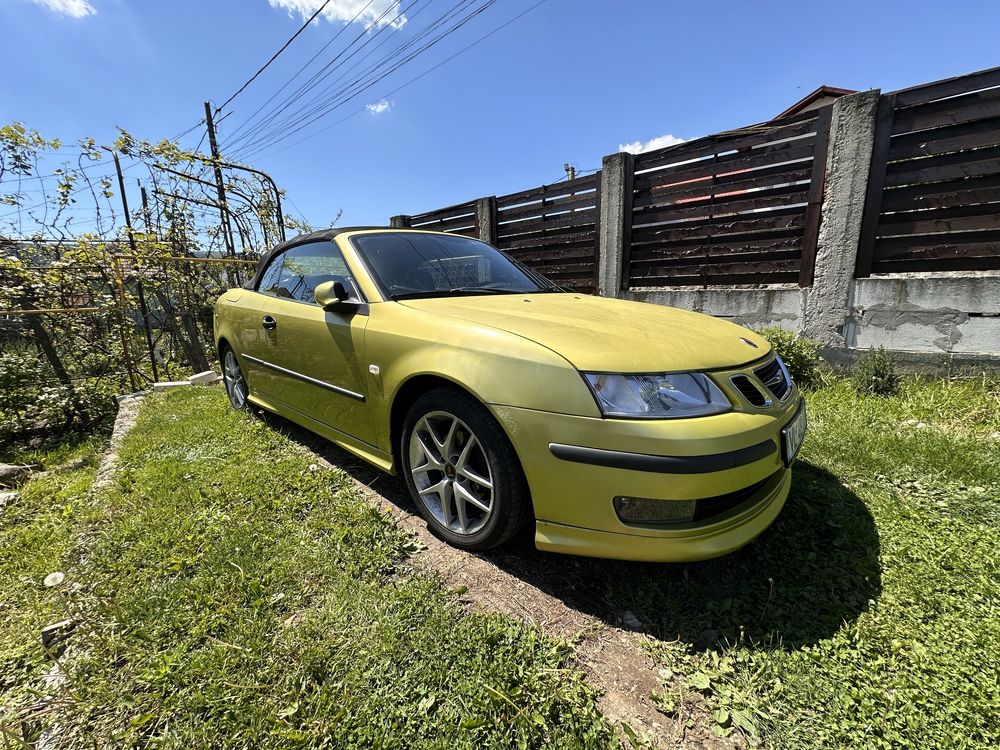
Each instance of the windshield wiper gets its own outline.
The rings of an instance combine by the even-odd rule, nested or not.
[[[485,294],[521,294],[526,292],[507,288],[487,286],[467,286],[463,287],[456,287],[452,288],[447,292],[451,295],[476,294],[482,293]]]
[[[441,297],[445,296],[480,295],[517,294],[529,294],[567,291],[559,287],[554,286],[532,290],[522,290],[491,286],[463,286],[444,289],[400,293],[389,296],[394,301],[412,299]]]

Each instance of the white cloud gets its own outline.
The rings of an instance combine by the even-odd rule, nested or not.
[[[389,111],[394,103],[386,99],[382,99],[376,102],[367,104],[366,109],[373,114],[380,114]]]
[[[369,4],[369,0],[332,0],[326,6],[321,15],[329,22],[341,22],[348,23],[357,17],[358,22],[367,25],[374,24],[379,27],[388,25],[399,29],[407,23],[406,16],[401,14],[398,0],[375,0]],[[272,7],[285,9],[293,16],[298,15],[304,22],[323,5],[323,0],[267,0]]]
[[[638,154],[679,144],[685,142],[685,139],[670,134],[666,134],[654,138],[645,142],[637,141],[630,143],[619,145],[619,152],[629,152],[634,154]]]
[[[37,4],[45,7],[53,11],[67,15],[76,18],[82,18],[87,16],[96,14],[95,8],[86,0],[32,0]]]

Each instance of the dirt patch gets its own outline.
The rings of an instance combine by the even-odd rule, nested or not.
[[[707,706],[700,700],[684,706],[675,716],[667,716],[658,710],[649,696],[663,687],[658,667],[643,646],[650,636],[608,623],[613,619],[625,626],[633,615],[603,610],[586,586],[570,582],[565,570],[574,568],[574,558],[538,552],[529,538],[518,539],[498,550],[477,554],[457,550],[431,534],[424,520],[416,515],[403,481],[385,474],[306,431],[270,414],[265,418],[308,450],[320,468],[345,470],[367,501],[412,534],[423,549],[409,559],[414,569],[438,575],[446,585],[460,591],[460,600],[471,610],[495,612],[535,625],[549,634],[573,642],[578,666],[601,695],[598,705],[605,717],[620,730],[624,722],[646,743],[656,748],[690,748],[694,750],[730,750],[741,745],[740,737],[720,739],[709,732],[712,722]]]

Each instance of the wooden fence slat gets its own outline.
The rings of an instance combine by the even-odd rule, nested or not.
[[[1000,66],[973,73],[901,89],[893,93],[896,98],[896,106],[902,108],[942,98],[953,96],[974,90],[1000,86]]]
[[[793,182],[804,182],[810,179],[813,166],[809,160],[793,163],[791,170],[787,164],[780,165],[780,171],[757,174],[758,170],[731,175],[709,176],[690,182],[679,183],[651,188],[648,194],[653,201],[664,204],[685,202],[749,190],[750,189],[783,185]],[[775,169],[769,166],[768,170]]]
[[[879,238],[878,243],[879,251],[886,257],[893,256],[898,249],[910,249],[915,253],[917,247],[926,247],[972,245],[1000,240],[1000,230],[983,229],[985,230],[962,232],[951,232],[944,234],[934,234],[895,236]]]
[[[995,254],[978,257],[959,257],[936,260],[930,260],[922,258],[915,260],[889,261],[878,261],[873,268],[874,273],[884,274],[914,272],[943,271],[970,271],[995,270],[1000,260],[1000,251]]]
[[[704,274],[683,276],[679,275],[632,277],[631,282],[633,287],[688,286],[731,286],[769,284],[788,283],[797,283],[798,275],[797,269],[787,271],[759,271],[743,274],[728,274],[724,273],[708,275]]]
[[[893,127],[893,135],[951,125],[955,125],[988,118],[1000,115],[1000,88],[986,91],[974,92],[897,111]]]
[[[475,212],[475,202],[468,203],[441,209],[436,211],[410,216],[411,227],[421,223],[433,222],[468,216],[474,216]]]
[[[641,251],[637,248],[633,249],[632,261],[636,267],[643,266],[665,266],[697,263],[712,264],[727,264],[739,262],[782,260],[801,260],[801,251],[796,242],[758,247],[739,247],[735,248],[725,245],[716,245],[698,249],[692,248],[671,252]]]
[[[801,161],[813,157],[814,144],[812,140],[779,143],[752,151],[742,151],[721,156],[714,160],[707,159],[677,165],[637,175],[638,188],[642,190],[657,186],[674,184],[715,175],[732,174],[762,166],[788,163],[789,169],[797,168],[792,162]]]
[[[803,234],[805,215],[800,210],[792,214],[774,217],[767,217],[750,215],[734,220],[724,218],[710,219],[694,222],[679,225],[665,225],[633,226],[633,244],[651,241],[686,243],[697,243],[709,238],[730,238],[735,239],[750,238],[775,234]]]
[[[896,94],[885,94],[879,98],[872,152],[856,261],[855,277],[870,277],[874,258],[876,234],[885,183],[893,121],[895,113]]]
[[[756,147],[785,139],[804,136],[815,130],[814,111],[806,120],[789,124],[771,125],[767,123],[737,131],[732,135],[713,135],[657,150],[636,155],[636,169],[637,173],[687,160],[709,158],[715,155],[743,149],[757,150]]]
[[[897,161],[925,156],[938,155],[954,151],[991,146],[1000,144],[1000,118],[992,118],[973,122],[893,136],[889,157],[890,161]]]
[[[1000,256],[1000,239],[996,235],[991,239],[976,240],[965,243],[955,242],[956,236],[950,235],[936,238],[937,244],[914,246],[903,244],[883,248],[879,255],[879,262],[919,260],[944,260],[967,259],[995,256]]]
[[[979,204],[974,203],[947,207],[933,208],[916,211],[889,213],[883,213],[880,219],[878,234],[882,236],[893,234],[907,233],[907,229],[918,223],[937,222],[957,219],[972,218],[987,219],[993,217],[1000,221],[1000,202]],[[994,194],[995,201],[1000,201],[1000,194]],[[969,225],[966,229],[984,228]]]
[[[936,219],[880,225],[880,241],[885,237],[896,236],[921,235],[936,233],[954,233],[987,229],[1000,228],[1000,213],[988,213],[986,214],[948,219]]]
[[[592,208],[596,206],[596,191],[593,190],[583,195],[576,194],[561,198],[546,201],[544,207],[540,202],[525,204],[512,208],[498,210],[498,220],[502,222],[513,219],[545,213],[549,214],[562,211],[566,211],[584,208]]]
[[[595,174],[577,178],[571,181],[567,180],[549,185],[545,185],[514,193],[497,197],[498,208],[506,208],[518,204],[548,198],[557,197],[594,188],[598,182],[600,175],[600,170]]]
[[[935,206],[953,206],[996,201],[1000,195],[1000,175],[991,175],[986,177],[966,178],[954,181],[899,187],[886,190],[883,202],[883,211],[902,211]]]
[[[699,275],[708,277],[716,275],[730,275],[781,272],[798,272],[798,258],[782,260],[775,260],[741,263],[689,263],[685,265],[675,265],[665,266],[661,269],[657,267],[643,267],[633,278],[641,279],[653,275],[664,275],[653,273],[657,270],[663,270],[680,276]]]
[[[584,213],[559,214],[555,217],[542,219],[540,218],[500,224],[498,229],[501,237],[507,237],[549,229],[569,227],[579,227],[593,225],[596,211],[591,210]]]
[[[726,221],[736,218],[736,213],[741,218],[748,218],[740,212],[750,212],[765,209],[786,207],[792,204],[803,204],[797,211],[803,211],[808,198],[808,191],[804,185],[783,186],[756,193],[720,197],[713,203],[660,207],[656,206],[650,208],[634,211],[634,220],[640,220],[644,223],[655,221],[670,221],[683,218],[712,216]]]
[[[516,236],[510,239],[501,239],[498,246],[503,250],[514,250],[528,248],[557,247],[568,244],[572,244],[583,241],[594,242],[593,232],[579,233],[564,235],[551,235],[547,236],[539,234],[533,236],[521,238]]]
[[[471,229],[474,231],[476,227],[476,217],[474,214],[469,216],[444,220],[441,220],[419,224],[414,223],[410,228],[434,231],[452,231],[458,229]]]
[[[1000,173],[1000,147],[996,147],[968,152],[960,152],[890,164],[887,170],[885,181],[886,186],[910,185],[988,175]]]

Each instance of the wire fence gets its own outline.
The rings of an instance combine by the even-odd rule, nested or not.
[[[217,359],[213,343],[213,304],[220,294],[250,278],[257,260],[171,254],[161,243],[140,239],[134,254],[119,242],[103,243],[79,242],[55,248],[24,243],[5,247],[0,255],[0,438],[85,426],[103,418],[118,393],[146,388],[153,382],[181,378],[213,367]]]

